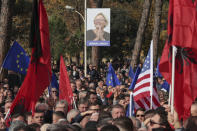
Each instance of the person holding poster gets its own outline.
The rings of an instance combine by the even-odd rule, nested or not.
[[[103,13],[98,13],[95,17],[94,19],[94,23],[95,29],[91,29],[87,31],[87,41],[110,41],[110,33],[109,33],[105,31],[104,32],[104,28],[108,25],[108,22],[106,18]]]

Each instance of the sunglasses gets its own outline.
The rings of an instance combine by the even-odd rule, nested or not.
[[[136,117],[144,117],[146,115],[136,115]]]
[[[150,124],[151,126],[156,124],[161,125],[165,125],[162,123],[158,123],[152,120],[150,120]]]

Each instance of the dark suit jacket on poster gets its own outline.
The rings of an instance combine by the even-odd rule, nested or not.
[[[87,41],[92,41],[96,38],[96,34],[92,31],[94,30],[88,30],[86,34],[87,38]],[[110,34],[109,33],[104,31],[104,37],[105,41],[110,41]]]

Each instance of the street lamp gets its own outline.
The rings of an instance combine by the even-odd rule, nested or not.
[[[71,6],[66,5],[65,7],[68,11],[69,10],[73,11],[80,15],[84,22],[85,24],[85,19],[81,13],[76,10],[76,9]]]
[[[86,78],[87,76],[87,56],[86,41],[86,7],[87,9],[86,4],[86,0],[84,2],[84,16],[74,8],[71,6],[66,5],[65,7],[68,11],[69,10],[73,11],[80,15],[84,22],[84,74]]]

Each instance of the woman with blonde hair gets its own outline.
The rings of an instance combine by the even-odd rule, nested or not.
[[[108,32],[104,31],[104,29],[108,24],[108,22],[106,18],[103,13],[99,13],[95,16],[94,21],[95,29],[89,30],[87,32],[87,41],[110,41],[110,34]]]

